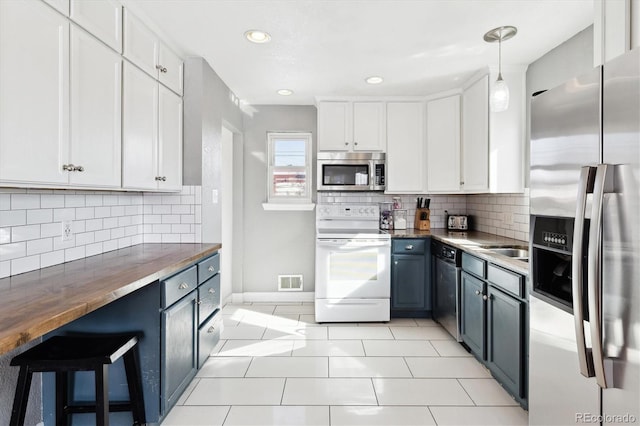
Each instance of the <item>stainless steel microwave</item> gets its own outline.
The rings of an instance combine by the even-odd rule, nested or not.
[[[317,157],[317,191],[385,191],[385,153],[373,152],[318,152]]]

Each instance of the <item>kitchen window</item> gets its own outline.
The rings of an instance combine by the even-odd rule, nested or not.
[[[266,209],[280,209],[276,205],[288,210],[295,209],[312,209],[311,198],[312,177],[311,160],[312,137],[311,133],[294,132],[290,133],[276,132],[269,132],[267,136],[268,142],[268,203],[262,206]]]

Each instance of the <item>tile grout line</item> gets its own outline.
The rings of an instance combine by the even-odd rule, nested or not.
[[[478,405],[475,401],[471,396],[467,390],[460,381],[460,378],[455,378],[455,379],[458,383],[465,393],[473,403],[474,405],[472,406],[478,407]]]
[[[283,406],[283,402],[285,390],[287,385],[287,377],[285,377],[284,380],[284,384],[283,386],[281,398],[279,406]]]
[[[224,419],[223,418],[222,426],[224,426],[229,416],[231,410],[233,406],[234,405],[230,405],[228,409]]]

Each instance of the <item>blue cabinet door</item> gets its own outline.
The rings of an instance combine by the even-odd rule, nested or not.
[[[392,309],[413,309],[422,310],[426,309],[426,296],[428,293],[425,288],[426,280],[426,261],[424,255],[393,255],[391,272],[392,276],[391,281],[391,303]]]
[[[471,275],[463,271],[461,275],[461,335],[463,341],[479,359],[484,360],[486,355],[485,348],[485,332],[486,328],[485,303],[483,299],[486,283]]]
[[[487,315],[487,365],[493,374],[512,394],[520,397],[524,396],[523,376],[524,372],[524,362],[523,358],[525,302],[516,299],[499,290],[488,286]]]
[[[162,385],[161,410],[164,416],[176,402],[180,395],[196,374],[197,370],[197,327],[198,323],[197,316],[197,292],[193,291],[178,302],[162,312]]]

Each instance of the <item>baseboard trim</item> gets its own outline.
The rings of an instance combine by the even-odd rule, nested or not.
[[[243,293],[233,293],[231,299],[233,304],[241,303],[264,302],[313,302],[315,293],[313,292],[245,292]]]

